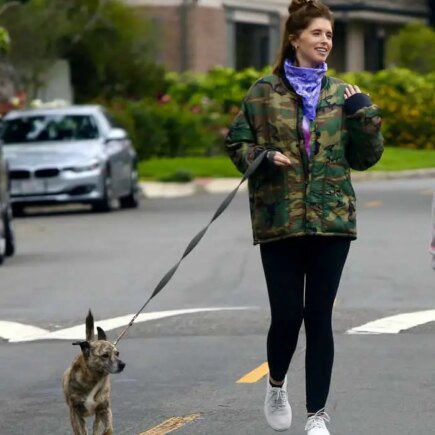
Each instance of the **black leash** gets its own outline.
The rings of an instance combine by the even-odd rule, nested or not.
[[[125,334],[130,327],[131,327],[138,316],[145,308],[152,299],[164,288],[174,275],[180,264],[183,260],[198,244],[210,226],[224,211],[229,205],[231,203],[243,182],[251,176],[257,169],[265,157],[267,151],[266,150],[260,153],[249,167],[238,185],[223,201],[206,227],[205,227],[191,240],[177,264],[172,267],[164,276],[158,284],[149,298],[140,309],[133,317],[129,323],[114,342],[115,347]]]

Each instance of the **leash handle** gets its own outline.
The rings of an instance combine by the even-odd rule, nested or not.
[[[254,173],[260,165],[265,157],[268,150],[264,150],[258,155],[248,168],[237,186],[223,201],[216,211],[208,224],[200,231],[199,231],[189,243],[180,259],[163,277],[157,285],[149,298],[140,309],[133,317],[118,337],[114,342],[115,346],[126,333],[139,315],[153,298],[164,288],[171,279],[175,273],[183,259],[188,256],[198,244],[205,234],[210,226],[225,210],[233,200],[240,187],[246,179]]]

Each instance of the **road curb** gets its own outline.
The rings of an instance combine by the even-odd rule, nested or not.
[[[144,196],[147,198],[171,198],[184,197],[199,194],[229,193],[237,187],[241,179],[235,178],[199,178],[187,183],[165,182],[140,182],[140,186]],[[357,182],[364,181],[396,180],[401,179],[435,178],[435,169],[428,169],[408,170],[393,172],[382,171],[366,172],[352,172],[352,180]],[[241,191],[247,191],[247,184],[246,182],[238,189]]]
[[[397,171],[384,171],[362,172],[352,172],[352,181],[361,181],[384,180],[411,179],[428,178],[435,178],[435,168],[428,168],[426,169],[409,170]]]

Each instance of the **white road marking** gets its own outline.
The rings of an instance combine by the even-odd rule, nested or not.
[[[417,312],[405,313],[391,316],[376,320],[351,329],[347,331],[347,334],[396,334],[402,331],[424,324],[435,321],[435,310],[426,310]]]
[[[30,325],[7,321],[0,321],[0,337],[12,343],[36,341],[39,340],[76,340],[84,338],[85,330],[84,324],[55,331],[51,331]],[[352,335],[389,334],[395,334],[408,329],[431,322],[435,321],[435,310],[430,310],[400,314],[379,319],[351,329],[345,333]],[[255,307],[226,307],[216,308],[201,308],[174,310],[146,313],[140,314],[134,323],[138,323],[170,317],[174,316],[198,313],[202,312],[225,311],[231,311],[255,309]],[[133,316],[133,314],[127,315],[95,322],[96,325],[108,331],[127,325]]]
[[[14,339],[16,337],[36,336],[46,334],[50,332],[47,330],[30,325],[7,321],[0,321],[0,338],[8,340]]]
[[[62,340],[73,340],[84,339],[85,335],[85,325],[81,324],[76,326],[50,332],[50,331],[28,325],[12,322],[4,322],[0,321],[0,338],[6,339],[12,343],[57,339]],[[164,311],[147,313],[143,313],[138,316],[135,323],[150,321],[180,315],[191,314],[203,312],[243,310],[252,309],[256,307],[223,307],[221,308],[203,308],[187,309]],[[133,317],[133,313],[123,316],[99,321],[95,321],[95,326],[99,326],[106,331],[109,331],[127,325]]]

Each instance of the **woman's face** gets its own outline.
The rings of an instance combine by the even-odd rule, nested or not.
[[[296,50],[296,59],[300,67],[305,67],[312,68],[316,67],[323,62],[325,62],[333,46],[332,39],[332,26],[330,21],[324,18],[317,18],[312,20],[309,26],[301,32],[298,38],[291,41]]]

